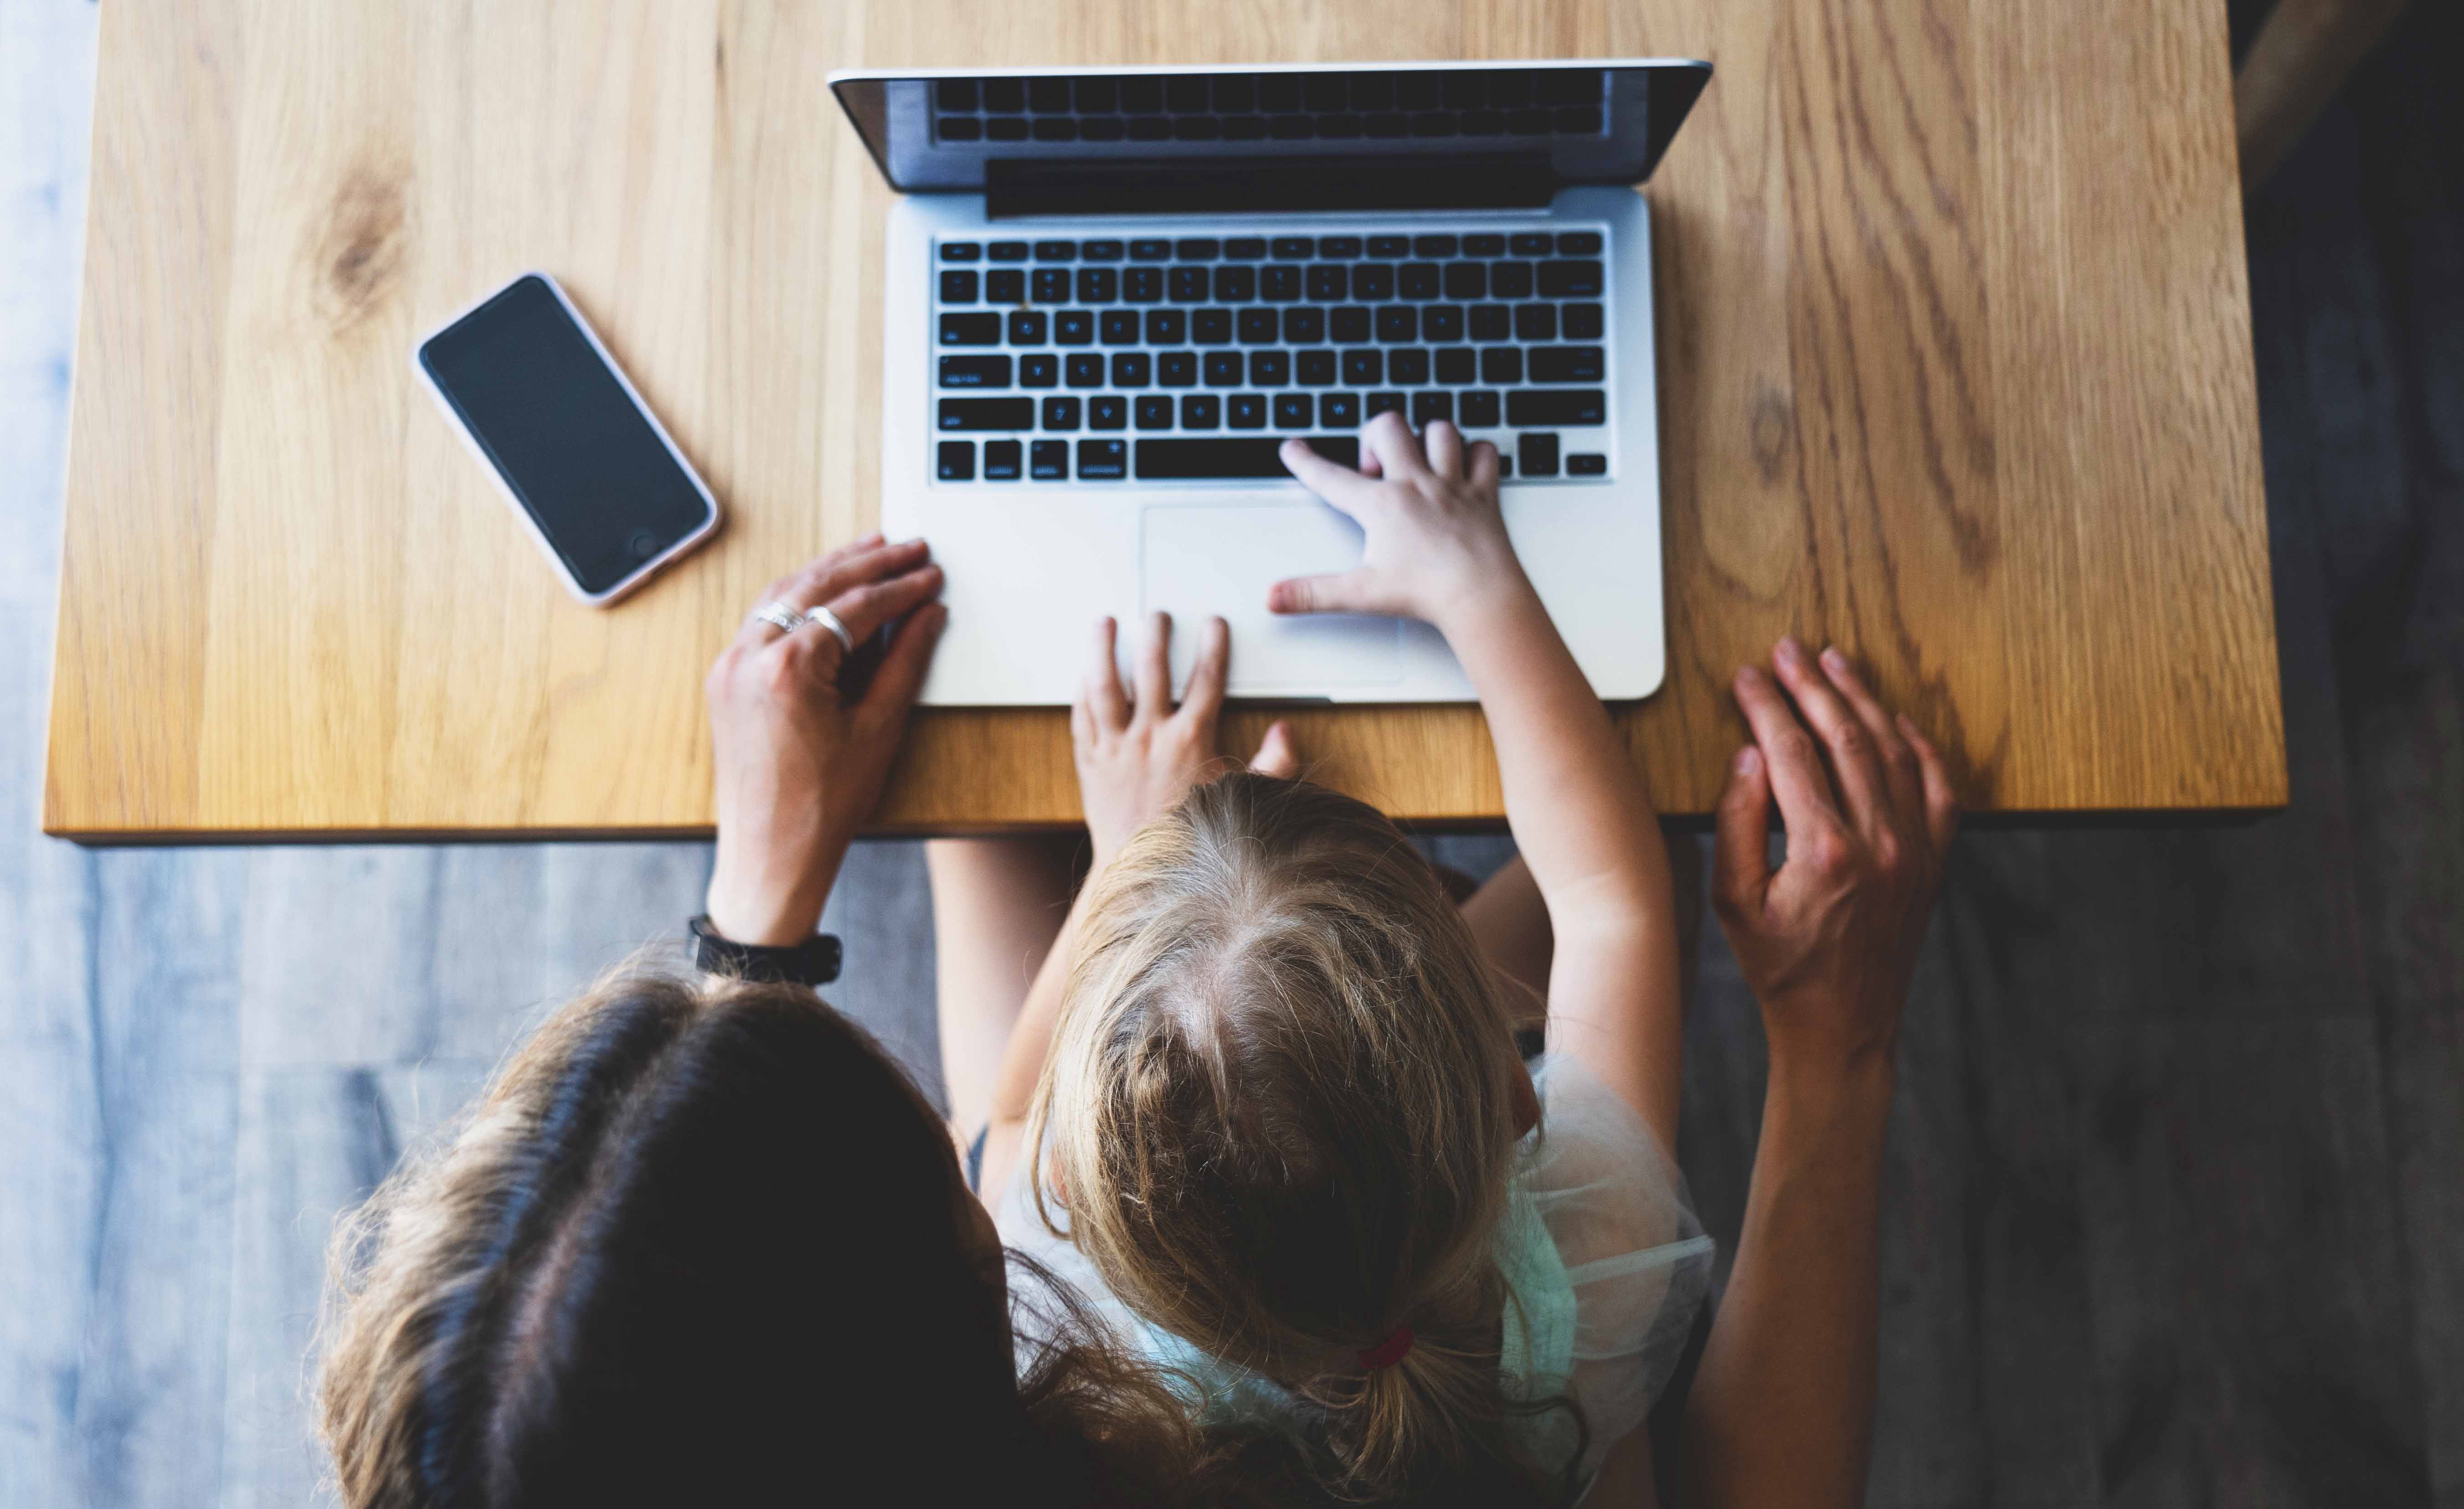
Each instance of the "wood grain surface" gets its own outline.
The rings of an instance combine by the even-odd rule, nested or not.
[[[882,222],[891,196],[820,80],[832,66],[1691,54],[1719,72],[1654,181],[1670,670],[1663,692],[1618,714],[1663,810],[1705,811],[1741,734],[1727,677],[1785,630],[1844,646],[1952,753],[1972,806],[2017,812],[2273,808],[2287,793],[2222,0],[2046,8],[1846,0],[1375,3],[850,0],[835,5],[376,0],[346,6],[115,0],[103,18],[44,828],[87,839],[694,832],[711,820],[699,676],[764,582],[876,518]],[[489,286],[528,266],[562,278],[729,510],[722,538],[612,611],[572,604],[409,376],[412,340]],[[878,823],[908,832],[1073,821],[1077,794],[1059,712],[937,711],[921,717]],[[1476,821],[1502,810],[1487,735],[1471,708],[1304,710],[1294,722],[1320,774],[1411,820]],[[1228,739],[1254,740],[1267,715],[1233,715]]]

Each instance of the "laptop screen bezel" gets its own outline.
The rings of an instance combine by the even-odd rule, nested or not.
[[[1243,166],[1272,159],[1280,171],[1305,184],[1316,166],[1329,180],[1358,182],[1363,169],[1377,165],[1489,164],[1493,182],[1515,182],[1543,200],[1557,188],[1580,184],[1633,185],[1646,181],[1710,76],[1711,65],[1697,58],[1629,58],[1444,60],[1161,67],[1128,65],[833,71],[825,79],[886,180],[901,193],[983,193],[1023,167],[1028,180],[1065,190],[1081,165],[1088,180],[1134,181],[1137,166],[1239,172]],[[1348,141],[1343,143],[1263,141],[1091,144],[986,143],[961,151],[929,141],[921,153],[894,141],[891,110],[929,117],[915,99],[894,100],[890,85],[945,80],[1115,77],[1184,77],[1490,71],[1590,70],[1635,77],[1610,82],[1609,125],[1596,151],[1579,150],[1575,140],[1502,137]],[[950,168],[926,180],[910,169],[930,157]],[[1481,175],[1475,169],[1463,179],[1477,197]]]

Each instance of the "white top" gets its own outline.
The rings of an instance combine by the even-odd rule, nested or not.
[[[1639,1426],[1681,1358],[1711,1277],[1713,1245],[1690,1209],[1682,1174],[1634,1110],[1573,1060],[1550,1054],[1532,1064],[1543,1115],[1522,1145],[1495,1251],[1510,1299],[1504,1321],[1501,1371],[1508,1399],[1528,1401],[1569,1395],[1580,1406],[1590,1433],[1579,1475],[1587,1486],[1609,1449]],[[1105,1286],[1085,1255],[1043,1224],[1023,1177],[1013,1176],[998,1206],[997,1222],[1003,1242],[1029,1254],[1074,1287],[1123,1345],[1191,1380],[1193,1409],[1213,1420],[1289,1420],[1297,1411],[1289,1393],[1273,1381],[1222,1363],[1134,1315]],[[1573,1420],[1561,1409],[1523,1418],[1517,1425],[1541,1463],[1554,1469],[1571,1457],[1576,1441]],[[1067,1213],[1047,1195],[1046,1208],[1067,1231]],[[1042,1159],[1024,1159],[1019,1166],[1041,1168]]]

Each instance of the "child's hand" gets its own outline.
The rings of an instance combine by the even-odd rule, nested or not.
[[[1409,616],[1442,625],[1445,614],[1486,588],[1518,586],[1524,580],[1504,528],[1498,497],[1498,454],[1485,440],[1466,449],[1459,429],[1442,419],[1427,425],[1425,452],[1399,413],[1390,411],[1372,420],[1362,433],[1363,465],[1358,472],[1319,455],[1299,439],[1286,442],[1281,456],[1296,477],[1321,498],[1360,523],[1366,534],[1362,564],[1348,573],[1290,579],[1276,584],[1269,591],[1268,608],[1277,613],[1353,612]]]
[[[1222,618],[1211,618],[1177,711],[1169,704],[1169,615],[1155,613],[1138,664],[1133,702],[1121,686],[1115,660],[1115,620],[1100,619],[1094,637],[1094,657],[1072,715],[1073,748],[1095,869],[1100,870],[1131,835],[1178,803],[1185,793],[1221,771],[1218,727],[1228,670],[1229,630]],[[1286,723],[1271,725],[1250,768],[1287,779],[1298,772]]]

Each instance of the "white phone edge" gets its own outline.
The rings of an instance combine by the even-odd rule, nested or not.
[[[608,607],[629,594],[667,566],[713,537],[722,521],[722,511],[714,495],[557,279],[542,270],[529,269],[513,275],[427,331],[411,344],[408,359],[413,375],[487,477],[570,595],[587,607]],[[526,277],[537,277],[549,289],[704,502],[707,516],[700,525],[605,590],[592,593],[578,582],[512,486],[421,362],[421,351],[431,341]]]

